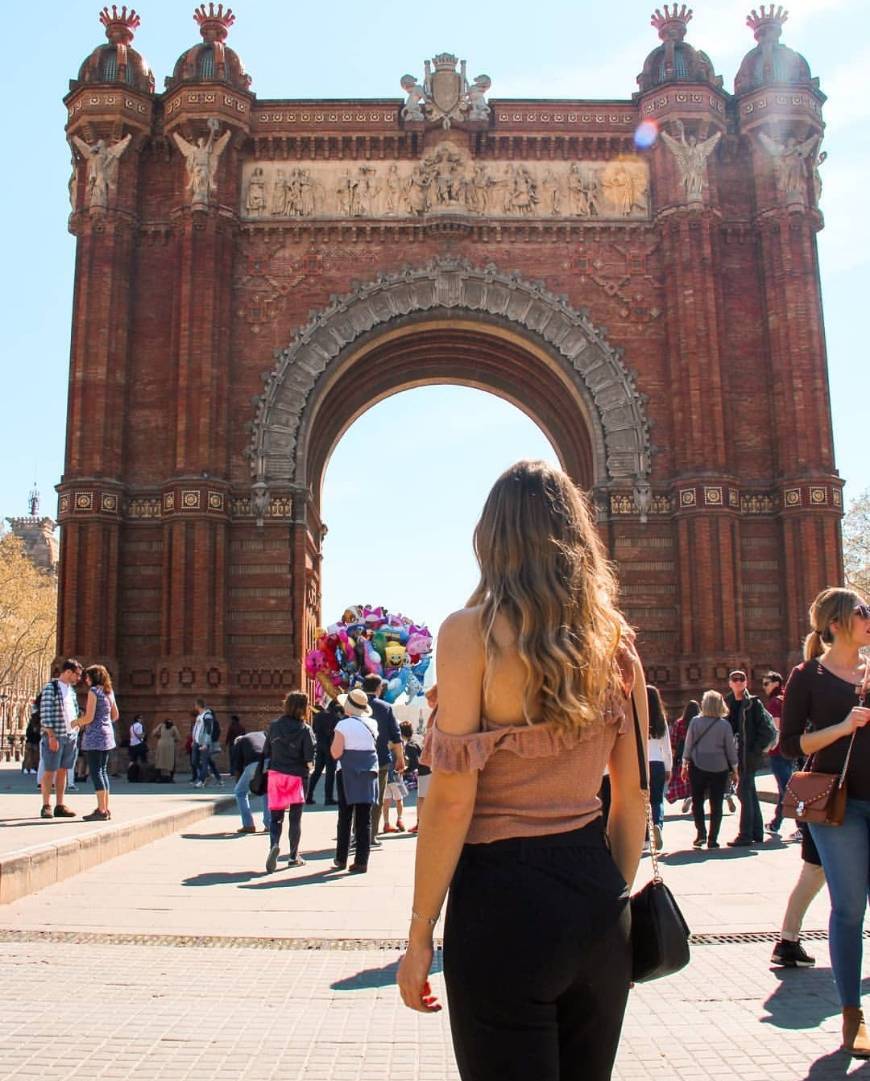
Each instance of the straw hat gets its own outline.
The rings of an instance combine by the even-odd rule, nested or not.
[[[372,712],[368,698],[364,691],[359,688],[354,688],[348,693],[338,695],[337,700],[339,704],[348,716],[371,716]]]

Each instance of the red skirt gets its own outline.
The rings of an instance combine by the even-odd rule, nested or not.
[[[270,810],[284,810],[293,805],[304,803],[305,799],[304,785],[301,777],[280,773],[270,769],[268,773],[268,805]]]

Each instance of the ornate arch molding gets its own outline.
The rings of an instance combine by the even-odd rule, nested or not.
[[[276,353],[276,367],[265,377],[265,390],[257,400],[249,453],[256,504],[265,504],[268,489],[305,486],[303,458],[296,454],[306,407],[318,379],[345,349],[362,337],[408,315],[441,311],[466,316],[483,315],[506,323],[560,359],[589,408],[593,426],[595,484],[649,488],[650,442],[644,397],[638,393],[633,376],[623,364],[620,351],[608,343],[602,330],[595,327],[584,310],[576,309],[538,283],[527,282],[515,274],[505,274],[492,265],[478,269],[463,261],[439,258],[425,266],[377,276],[315,314],[288,347]]]

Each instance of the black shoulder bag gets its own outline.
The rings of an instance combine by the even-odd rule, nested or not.
[[[689,943],[690,931],[673,895],[662,879],[657,856],[652,843],[654,834],[649,791],[647,762],[633,693],[632,703],[641,789],[643,793],[647,816],[653,877],[650,882],[630,898],[632,961],[632,982],[637,983],[646,982],[675,973],[685,967],[690,960]]]
[[[252,795],[259,796],[265,795],[268,787],[268,771],[265,767],[265,758],[263,753],[259,757],[255,770],[249,782],[249,788]]]

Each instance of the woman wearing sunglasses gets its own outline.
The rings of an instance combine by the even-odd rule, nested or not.
[[[865,705],[870,685],[870,663],[861,653],[862,647],[870,647],[870,605],[849,589],[831,588],[820,593],[809,608],[811,631],[804,643],[805,661],[792,670],[785,689],[780,746],[786,757],[813,756],[808,768],[823,773],[839,773],[844,765],[852,736],[856,732],[846,776],[847,802],[843,825],[809,823],[810,834],[818,849],[829,888],[831,907],[829,942],[831,961],[843,1012],[843,1049],[857,1057],[870,1058],[870,1038],[865,1027],[860,998],[863,926],[870,873],[870,732],[865,727],[870,719],[870,709]]]

